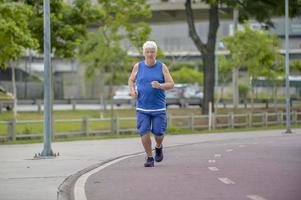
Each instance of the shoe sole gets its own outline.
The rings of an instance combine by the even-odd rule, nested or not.
[[[154,167],[154,164],[150,165],[144,165],[144,167]]]

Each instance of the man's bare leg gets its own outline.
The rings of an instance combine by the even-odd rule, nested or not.
[[[146,154],[148,157],[152,157],[152,144],[150,136],[150,135],[149,131],[148,133],[146,133],[141,136],[141,140],[145,150]]]
[[[157,148],[161,148],[164,137],[164,135],[160,136],[155,136],[156,146]]]

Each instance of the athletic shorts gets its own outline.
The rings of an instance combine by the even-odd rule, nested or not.
[[[167,125],[167,119],[166,112],[150,112],[152,113],[137,111],[136,116],[137,114],[137,129],[139,134],[142,135],[146,133],[151,132],[155,135],[157,136],[161,136],[165,133]]]

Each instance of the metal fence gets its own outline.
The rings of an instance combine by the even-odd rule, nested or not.
[[[221,128],[257,127],[267,127],[273,125],[281,125],[286,123],[286,116],[284,112],[271,113],[267,112],[260,113],[251,113],[237,114],[233,113],[223,114],[201,115],[196,115],[192,114],[188,115],[184,115],[168,116],[169,123],[169,127],[175,128],[197,130],[205,130],[203,129],[213,130]],[[103,118],[90,118],[84,117],[81,119],[66,119],[54,120],[53,126],[54,128],[54,136],[59,137],[85,136],[107,134],[111,133],[115,134],[130,133],[136,133],[136,117],[123,117]],[[13,140],[25,138],[31,139],[32,138],[39,138],[43,137],[43,120],[12,120],[10,121],[0,121],[0,141],[9,140]],[[291,113],[291,123],[296,125],[301,123],[301,112],[295,111]]]

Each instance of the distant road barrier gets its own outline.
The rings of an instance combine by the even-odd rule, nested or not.
[[[277,124],[281,125],[286,123],[286,112],[280,112],[274,113],[266,112],[260,113],[251,113],[237,114],[233,113],[223,114],[211,114],[211,123],[209,123],[209,115],[195,115],[193,114],[187,115],[168,116],[169,123],[169,127],[196,130],[206,129],[211,130],[222,128],[254,127],[266,127]],[[113,133],[113,134],[132,133],[136,132],[136,117],[117,117],[119,116],[111,118],[90,118],[84,117],[81,119],[66,119],[54,120],[53,127],[54,125],[54,135],[58,137],[87,136],[92,135],[97,135]],[[25,138],[39,138],[43,137],[43,120],[12,120],[10,121],[0,121],[0,141],[9,140],[13,140]],[[291,124],[301,124],[301,112],[292,111],[291,114]]]

